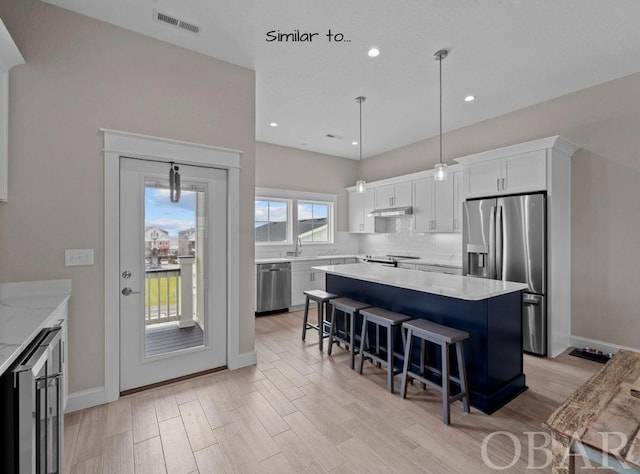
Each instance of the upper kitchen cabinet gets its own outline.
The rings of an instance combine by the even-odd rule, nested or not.
[[[0,19],[0,201],[8,201],[8,104],[9,70],[14,66],[25,62],[4,24]]]
[[[412,205],[412,185],[411,181],[404,181],[402,182],[375,187],[375,208],[380,209],[396,207],[406,207]]]
[[[453,200],[454,204],[453,213],[453,232],[460,233],[462,232],[462,213],[464,198],[463,188],[464,184],[464,176],[461,170],[453,173]]]
[[[359,193],[355,191],[348,191],[348,231],[351,233],[374,233],[375,218],[368,215],[374,208],[374,190],[370,188],[366,188],[365,193]]]
[[[427,176],[413,181],[413,191],[414,205],[413,210],[415,221],[415,231],[420,232],[443,233],[454,231],[454,182],[452,178],[444,181],[434,181],[433,176]]]
[[[499,158],[487,159],[478,159],[468,163],[462,159],[457,160],[465,165],[466,175],[466,198],[508,194],[514,194],[546,190],[547,185],[546,174],[546,150],[542,149]]]

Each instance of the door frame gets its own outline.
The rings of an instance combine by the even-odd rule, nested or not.
[[[240,163],[241,151],[157,137],[100,128],[104,138],[105,206],[104,236],[105,346],[105,383],[104,392],[105,402],[116,401],[120,395],[120,317],[119,292],[120,218],[119,213],[120,157],[143,158],[167,163],[174,161],[189,165],[204,165],[227,170],[228,174],[227,193],[227,316],[227,366],[232,369],[257,363],[255,353],[240,353],[239,344],[240,333],[239,320],[239,218],[240,196]]]

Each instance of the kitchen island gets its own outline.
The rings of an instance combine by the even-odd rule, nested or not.
[[[349,264],[345,265],[313,267],[326,273],[326,291],[367,303],[374,306],[430,321],[468,332],[471,338],[464,342],[465,357],[471,405],[485,413],[490,414],[502,407],[527,389],[523,369],[522,324],[522,291],[527,288],[525,284],[462,276],[427,272],[368,264]],[[429,364],[439,366],[437,351],[428,350]],[[417,363],[418,352],[412,355],[412,363]]]

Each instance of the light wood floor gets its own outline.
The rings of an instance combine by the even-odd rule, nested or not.
[[[529,460],[526,432],[542,431],[542,421],[580,385],[602,366],[596,363],[564,355],[552,361],[525,356],[525,370],[529,390],[491,417],[474,410],[465,415],[459,402],[452,405],[451,426],[442,425],[440,394],[411,385],[406,401],[386,392],[385,372],[367,362],[363,377],[348,368],[348,353],[336,347],[332,358],[318,351],[316,331],[308,331],[306,343],[300,339],[302,312],[256,318],[257,367],[221,372],[125,397],[115,402],[66,415],[64,473],[166,473],[262,472],[285,473],[329,472],[356,473],[388,472],[409,473],[494,472],[482,461],[481,448],[485,436],[496,431],[507,431],[522,443],[522,453],[517,463],[506,472],[537,472],[527,468],[527,462],[544,465],[545,455],[542,450]],[[493,436],[487,456],[496,465],[507,466],[514,457],[514,441],[504,434]]]

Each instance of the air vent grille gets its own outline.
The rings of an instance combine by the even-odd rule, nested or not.
[[[165,14],[158,12],[157,11],[156,19],[159,21],[164,22],[173,26],[177,26],[180,22],[179,20],[175,18]]]
[[[196,34],[200,32],[200,27],[183,21],[180,21],[178,26],[181,28]]]
[[[184,30],[195,34],[199,34],[201,30],[200,26],[185,21],[170,15],[154,10],[153,13],[153,17],[154,21],[155,21],[170,25]]]

